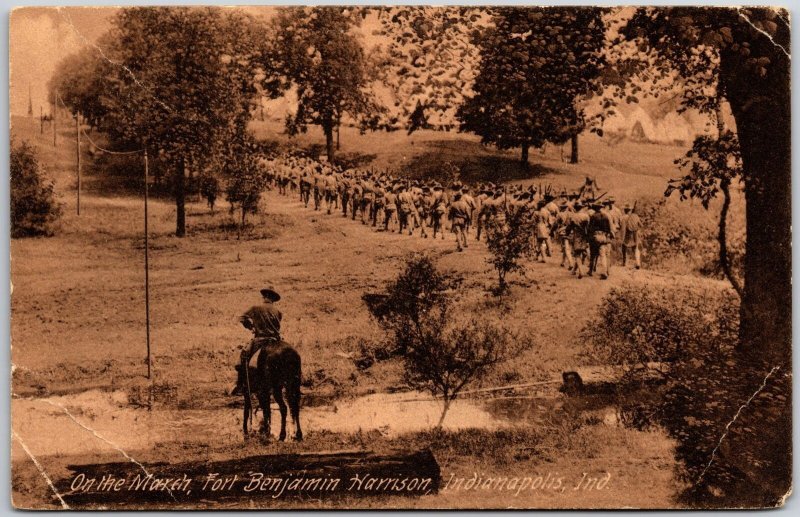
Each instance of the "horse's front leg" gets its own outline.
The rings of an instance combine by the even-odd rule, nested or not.
[[[261,434],[269,437],[271,429],[271,420],[270,397],[269,389],[261,389],[258,394],[259,403],[261,407],[263,416],[261,430]]]
[[[282,390],[280,385],[278,385],[273,387],[273,394],[280,411],[281,421],[281,427],[279,437],[279,441],[284,441],[286,437],[287,406],[283,396]]]

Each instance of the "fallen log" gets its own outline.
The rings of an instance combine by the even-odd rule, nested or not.
[[[55,482],[57,490],[71,507],[135,507],[139,505],[167,507],[205,501],[262,500],[266,503],[279,498],[322,499],[346,495],[354,497],[383,496],[418,496],[438,492],[441,481],[440,468],[431,451],[427,449],[414,452],[395,452],[381,454],[365,451],[269,455],[262,455],[221,461],[139,464],[132,462],[122,462],[68,466],[72,476]]]

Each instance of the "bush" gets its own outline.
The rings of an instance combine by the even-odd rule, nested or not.
[[[657,425],[663,427],[677,443],[678,476],[686,485],[679,498],[685,504],[704,507],[774,506],[791,488],[791,455],[787,450],[774,447],[791,427],[791,365],[768,365],[755,353],[743,353],[738,346],[739,300],[734,292],[692,287],[665,287],[628,285],[611,291],[605,300],[597,317],[591,320],[581,333],[589,346],[586,354],[594,361],[625,365],[624,384],[643,386],[635,366],[654,361],[668,362],[668,368],[661,370],[663,383],[647,402],[623,408],[630,414],[636,414],[638,426]]]
[[[724,275],[719,262],[719,250],[717,238],[718,225],[714,217],[708,217],[708,213],[699,211],[697,207],[687,207],[663,199],[656,202],[637,203],[637,212],[642,220],[642,259],[646,268],[669,270],[682,273],[695,273],[723,280]],[[734,272],[741,278],[744,264],[745,234],[744,210],[741,204],[734,204],[729,215],[728,230],[728,255]],[[697,217],[691,216],[696,212]]]
[[[649,368],[662,366],[666,363],[689,360],[699,354],[720,357],[729,354],[737,339],[739,314],[738,299],[732,291],[720,292],[716,290],[692,288],[660,287],[650,284],[641,286],[629,284],[611,290],[600,307],[598,314],[587,323],[582,332],[582,337],[588,346],[587,356],[601,363],[619,365],[624,369],[626,375],[633,375]]]
[[[461,278],[448,276],[439,271],[428,256],[415,256],[408,260],[404,270],[390,285],[386,296],[377,301],[365,298],[382,327],[392,335],[393,353],[402,353],[405,361],[405,376],[409,386],[426,391],[442,400],[443,410],[437,427],[441,427],[450,405],[469,384],[483,377],[497,365],[530,346],[530,341],[519,337],[504,329],[475,320],[459,321],[451,316],[452,298],[449,293],[460,283]]]
[[[31,145],[24,141],[17,146],[13,141],[10,158],[10,202],[11,236],[16,238],[21,237],[43,235],[52,235],[54,230],[54,224],[61,215],[61,208],[55,200],[53,183],[51,179],[47,178],[44,169],[39,163],[35,151]]]
[[[532,211],[524,205],[519,206],[507,205],[499,215],[488,219],[485,226],[486,244],[491,256],[488,261],[498,273],[498,293],[503,293],[506,288],[506,277],[509,273],[525,269],[520,262],[522,258],[530,256],[534,252],[535,246],[535,239],[531,236],[535,235],[535,225]]]
[[[390,351],[391,355],[404,354],[413,342],[414,333],[423,320],[435,318],[446,319],[450,304],[449,293],[456,289],[464,279],[460,277],[439,272],[429,255],[416,255],[408,259],[404,269],[388,287],[385,295],[376,297],[365,296],[365,300],[381,326],[392,335],[394,348]]]

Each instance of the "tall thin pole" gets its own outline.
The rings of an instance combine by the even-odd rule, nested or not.
[[[43,108],[40,104],[40,134],[43,135]]]
[[[77,215],[80,215],[81,193],[81,167],[80,136],[79,115],[76,115],[76,143],[77,165]]]
[[[149,291],[149,255],[148,222],[148,200],[149,194],[148,179],[149,173],[148,168],[148,158],[147,151],[145,148],[144,153],[145,174],[144,181],[144,238],[145,260],[145,293],[146,325],[147,368],[147,378],[151,379],[151,371],[152,365],[150,341],[150,314]]]
[[[57,103],[54,101],[52,105],[52,115],[53,137],[53,146],[56,147],[56,133],[57,111]]]

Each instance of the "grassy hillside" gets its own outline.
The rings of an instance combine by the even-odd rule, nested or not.
[[[214,410],[230,419],[230,434],[239,433],[227,392],[235,378],[233,367],[250,334],[237,322],[240,314],[259,300],[258,289],[271,283],[282,293],[283,335],[303,356],[305,407],[404,388],[401,362],[394,358],[360,370],[353,361],[364,347],[378,346],[385,338],[362,302],[362,294],[380,292],[412,253],[430,253],[442,268],[465,276],[464,288],[454,296],[459,313],[496,322],[532,337],[536,345],[481,382],[489,386],[554,378],[579,364],[583,345],[578,334],[610,289],[625,283],[706,285],[722,289],[725,283],[667,270],[637,271],[615,267],[609,280],[575,279],[552,258],[547,264],[526,264],[526,274],[513,276],[509,294],[499,300],[490,291],[496,281],[483,243],[471,240],[468,252],[456,253],[451,234],[444,241],[382,233],[340,216],[305,210],[297,199],[266,192],[252,228],[240,237],[224,203],[215,213],[195,199],[187,205],[187,238],[174,238],[175,207],[168,198],[153,199],[150,204],[151,332],[155,371],[155,402],[179,422],[201,410]],[[13,392],[18,395],[39,395],[99,388],[124,390],[132,404],[146,402],[149,382],[145,377],[143,199],[136,187],[109,192],[118,171],[94,168],[88,147],[84,148],[87,176],[80,217],[75,212],[75,148],[70,127],[61,128],[55,149],[51,132],[41,136],[35,120],[13,119],[13,134],[36,145],[65,208],[59,231],[48,239],[17,239],[11,242]],[[610,427],[595,416],[581,416],[559,410],[525,432],[501,434],[463,432],[436,438],[424,433],[393,440],[374,434],[342,434],[311,428],[304,444],[221,447],[200,431],[200,445],[169,441],[142,452],[144,459],[230,457],[237,454],[356,447],[390,448],[431,445],[447,475],[470,476],[478,464],[491,474],[511,462],[534,473],[545,466],[579,479],[582,471],[613,471],[617,483],[613,491],[581,494],[577,500],[536,493],[518,504],[565,506],[667,505],[676,488],[669,456],[671,444],[662,434]],[[359,134],[352,128],[342,129],[342,153],[368,155],[373,166],[412,172],[451,161],[464,166],[472,178],[557,184],[576,189],[588,173],[622,201],[659,198],[681,149],[624,142],[612,148],[596,137],[584,137],[580,165],[564,164],[557,146],[532,155],[529,169],[518,166],[515,155],[484,147],[471,135],[432,132]],[[279,133],[280,125],[256,123],[253,128],[260,136],[304,147],[321,144],[323,136],[314,130],[291,141]],[[713,213],[671,199],[676,215],[714,227]],[[48,490],[31,465],[16,473],[15,491]],[[484,498],[451,494],[419,500],[421,507],[446,506],[458,496],[460,505],[487,505]],[[52,459],[62,470],[65,463],[98,460],[96,456],[65,456]],[[15,462],[25,454],[15,446]],[[34,418],[36,414],[16,414],[15,418]],[[507,502],[495,496],[491,505]]]

